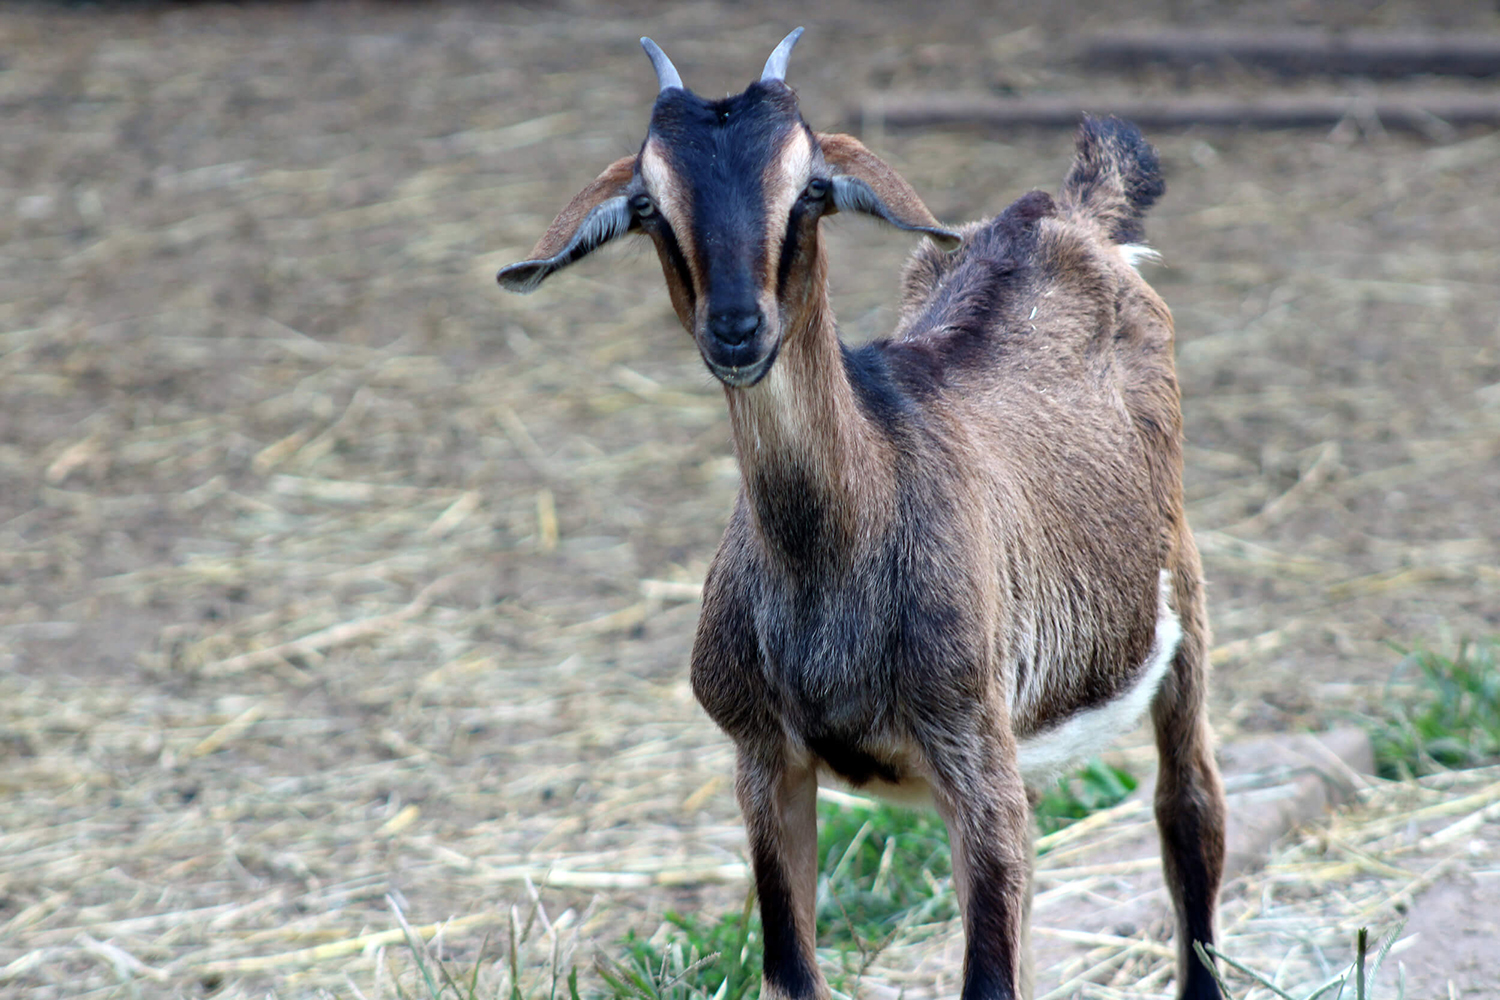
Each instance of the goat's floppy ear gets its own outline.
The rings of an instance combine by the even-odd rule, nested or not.
[[[628,156],[615,161],[568,203],[534,247],[529,259],[502,268],[496,277],[500,285],[510,291],[524,294],[534,291],[548,275],[576,261],[600,246],[624,234],[632,224],[633,216],[627,197],[622,193],[632,179],[636,156]]]
[[[837,210],[862,212],[879,218],[901,229],[924,233],[943,246],[951,249],[961,242],[960,234],[943,226],[932,214],[912,187],[895,170],[872,153],[858,140],[847,134],[819,133],[817,137],[825,162],[833,169],[832,184],[833,202]]]

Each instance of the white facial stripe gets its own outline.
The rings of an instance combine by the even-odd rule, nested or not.
[[[773,188],[789,190],[792,198],[800,193],[809,178],[811,169],[812,151],[811,141],[804,130],[797,128],[792,130],[789,138],[775,161],[780,182],[769,186]]]
[[[799,128],[792,131],[779,153],[769,166],[763,179],[766,203],[764,260],[767,272],[763,277],[764,287],[774,295],[782,243],[791,209],[804,190],[810,177],[813,151],[811,141],[805,131]]]
[[[793,132],[779,154],[770,165],[764,179],[767,212],[768,236],[779,245],[790,209],[805,188],[810,176],[812,155],[811,143],[804,131],[798,129]]]
[[[641,155],[640,170],[648,191],[669,223],[696,285],[700,282],[690,223],[691,214],[686,193],[655,141],[651,139],[646,144]]]

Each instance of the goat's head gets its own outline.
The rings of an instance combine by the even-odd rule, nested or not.
[[[740,94],[712,102],[687,91],[668,57],[649,38],[641,40],[656,69],[660,88],[644,143],[637,154],[615,161],[567,205],[533,249],[531,258],[500,270],[497,280],[510,291],[531,292],[550,274],[630,231],[647,234],[656,246],[676,314],[697,344],[710,371],[728,386],[752,386],[765,375],[800,314],[822,293],[817,223],[824,215],[855,210],[952,245],[959,235],[941,226],[907,182],[850,135],[814,133],[801,118],[795,94],[784,81],[787,59],[803,29],[797,28],[773,52],[760,79]]]

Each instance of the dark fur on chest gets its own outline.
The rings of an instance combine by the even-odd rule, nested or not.
[[[946,578],[911,530],[894,529],[836,567],[830,566],[817,497],[796,496],[789,481],[760,495],[774,497],[786,509],[771,512],[770,526],[761,510],[762,538],[781,537],[794,543],[795,560],[768,553],[760,544],[738,545],[753,538],[746,504],[738,509],[708,580],[694,654],[693,682],[696,694],[712,718],[736,740],[789,740],[802,746],[855,786],[875,779],[899,781],[898,765],[883,755],[894,742],[909,736],[923,723],[908,715],[908,707],[946,702],[982,686],[982,657],[955,645],[976,634],[958,582]],[[897,526],[915,523],[908,517],[897,517]]]

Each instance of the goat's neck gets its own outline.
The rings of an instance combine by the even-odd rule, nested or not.
[[[826,273],[818,269],[809,282],[812,290],[785,330],[778,358],[762,381],[752,388],[727,390],[734,441],[753,518],[767,547],[795,565],[806,560],[809,544],[818,554],[818,562],[841,561],[881,532],[893,514],[895,491],[892,445],[861,408],[845,370],[840,342],[826,292]]]

